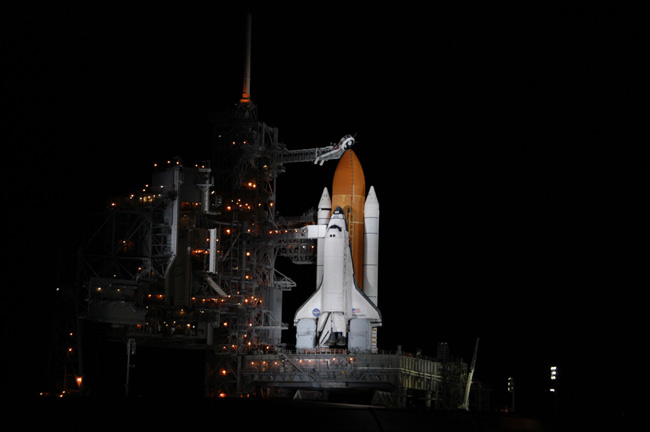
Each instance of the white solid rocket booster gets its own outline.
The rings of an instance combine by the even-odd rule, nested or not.
[[[332,213],[330,196],[326,187],[325,187],[318,205],[317,216],[317,226],[326,226],[328,223]],[[323,237],[318,236],[317,241],[317,268],[316,287],[319,287],[321,283],[323,275]]]
[[[371,186],[365,201],[364,212],[364,276],[363,289],[366,296],[373,302],[375,306],[378,306],[378,254],[379,232],[379,205],[375,191],[373,186]]]

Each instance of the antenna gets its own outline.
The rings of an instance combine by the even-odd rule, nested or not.
[[[251,103],[250,92],[250,84],[251,62],[251,33],[252,19],[251,12],[248,10],[246,20],[246,50],[245,65],[244,78],[242,98],[241,97],[240,103]]]
[[[459,405],[459,409],[469,410],[469,397],[472,380],[475,368],[477,354],[479,342],[479,338],[477,338],[470,368],[465,389],[465,394],[463,404]]]

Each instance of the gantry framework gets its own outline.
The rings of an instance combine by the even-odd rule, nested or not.
[[[205,346],[225,354],[243,354],[282,347],[281,332],[289,327],[282,320],[283,293],[295,287],[295,282],[275,268],[277,256],[285,256],[297,263],[314,263],[314,244],[301,228],[314,222],[312,213],[289,219],[280,218],[276,208],[276,179],[290,162],[321,162],[338,157],[354,140],[347,136],[339,144],[304,150],[289,150],[279,142],[277,130],[256,119],[254,106],[249,101],[214,122],[215,134],[212,160],[186,165],[179,157],[154,166],[151,182],[137,193],[111,201],[105,214],[101,215],[79,254],[79,273],[83,281],[86,320],[111,324],[111,335],[120,335],[123,340],[135,339],[136,344]]]

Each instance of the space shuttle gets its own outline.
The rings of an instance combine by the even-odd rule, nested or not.
[[[345,348],[354,352],[372,352],[377,350],[377,329],[382,323],[381,314],[377,306],[377,283],[379,206],[375,190],[371,187],[366,198],[365,193],[365,181],[360,162],[352,150],[346,150],[338,163],[334,177],[331,200],[328,191],[324,188],[318,207],[317,224],[309,226],[308,237],[317,239],[317,289],[312,295],[297,311],[294,318],[296,329],[296,349]]]

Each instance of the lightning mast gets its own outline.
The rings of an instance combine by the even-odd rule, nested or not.
[[[252,25],[251,23],[252,19],[250,11],[248,11],[246,19],[246,48],[245,67],[243,88],[242,97],[239,103],[246,104],[251,103],[250,92],[250,86],[251,64],[251,47]]]

